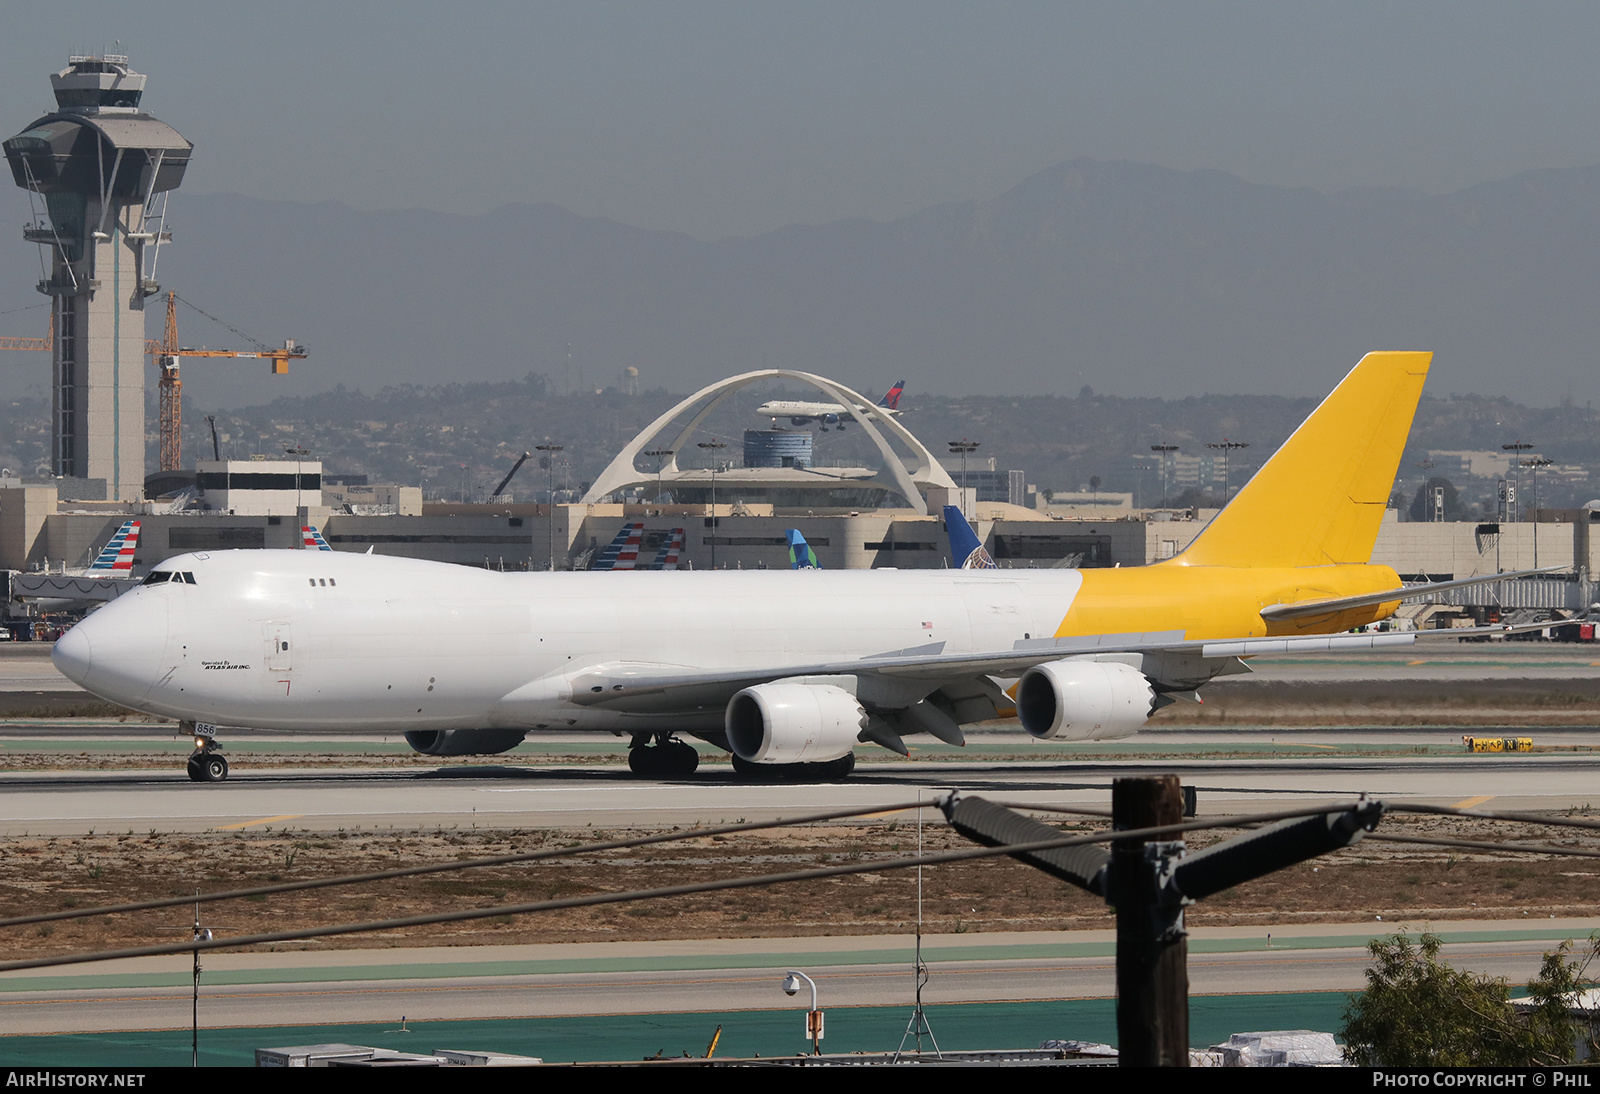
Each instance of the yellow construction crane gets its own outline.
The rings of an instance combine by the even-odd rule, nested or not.
[[[234,351],[179,348],[176,319],[176,294],[168,291],[164,336],[162,340],[147,340],[146,349],[159,366],[160,410],[160,469],[164,471],[178,470],[181,466],[181,384],[179,364],[181,356],[267,359],[272,375],[287,375],[289,360],[306,358],[305,348],[289,340],[282,349],[263,347],[256,351]]]
[[[54,339],[54,318],[52,313],[49,322],[47,337],[39,338],[0,336],[0,350],[16,350],[49,352],[53,349]]]

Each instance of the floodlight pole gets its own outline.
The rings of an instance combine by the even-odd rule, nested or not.
[[[717,453],[711,465],[711,526],[712,530],[711,541],[711,569],[716,570],[716,550],[718,534],[718,523],[716,505],[716,476],[721,462],[720,451],[728,446],[723,442],[711,441],[709,442],[697,442],[697,447],[710,453]]]
[[[660,506],[663,495],[662,477],[665,460],[675,454],[673,449],[656,449],[643,452],[643,455],[658,459],[658,490],[656,502]]]
[[[966,493],[968,489],[967,458],[969,454],[976,451],[981,443],[965,439],[958,441],[951,441],[947,442],[951,454],[960,454],[962,461],[961,499],[963,516],[970,521],[971,515],[967,512],[966,499]]]
[[[1538,557],[1538,533],[1540,501],[1537,475],[1540,467],[1548,467],[1555,462],[1542,456],[1536,456],[1529,459],[1519,461],[1520,465],[1532,468],[1533,478],[1533,521],[1534,525],[1533,534],[1533,566],[1536,570],[1539,566]]]
[[[1224,508],[1231,499],[1231,451],[1249,447],[1249,442],[1235,442],[1225,438],[1222,442],[1208,442],[1205,447],[1219,450],[1223,452],[1225,481],[1224,502]]]
[[[564,449],[563,445],[548,443],[535,445],[535,450],[542,454],[541,459],[547,471],[547,546],[548,570],[554,573],[555,567],[553,541],[554,529],[553,471],[555,462],[555,455]]]
[[[1151,451],[1156,453],[1160,462],[1162,475],[1162,495],[1160,506],[1164,508],[1169,505],[1168,494],[1168,461],[1171,454],[1179,450],[1179,445],[1162,443],[1149,446]]]

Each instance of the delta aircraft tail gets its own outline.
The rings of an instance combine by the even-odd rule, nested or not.
[[[876,405],[892,411],[898,410],[898,405],[906,384],[906,380],[896,380]]]

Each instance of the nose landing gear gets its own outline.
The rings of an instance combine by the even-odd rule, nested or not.
[[[187,774],[192,782],[219,782],[228,779],[229,765],[215,739],[216,726],[206,723],[188,723],[187,726],[195,741],[195,750],[187,760]]]

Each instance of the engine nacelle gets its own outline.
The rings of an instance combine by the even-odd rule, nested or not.
[[[523,741],[526,731],[518,729],[490,728],[480,729],[409,731],[404,734],[406,742],[417,752],[432,756],[454,756],[499,754],[513,749]]]
[[[832,685],[774,682],[745,689],[735,695],[725,711],[725,727],[729,746],[740,759],[757,764],[777,764],[822,762],[841,758],[851,752],[868,720],[865,710],[850,692]]]
[[[1100,740],[1129,736],[1138,730],[1153,712],[1156,694],[1147,678],[1136,669],[1123,663],[1062,660],[1039,665],[1026,671],[1017,685],[1017,711],[1024,728],[1036,738],[1051,740]]]

